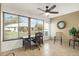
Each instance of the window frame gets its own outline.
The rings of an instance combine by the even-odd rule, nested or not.
[[[4,35],[5,37],[4,31],[5,33],[4,26],[5,26],[4,24],[5,18],[4,20],[4,16],[5,12],[7,14],[15,15],[18,16],[18,30],[19,28],[19,19],[20,15],[22,17],[27,17],[28,19],[28,25],[29,23],[29,18],[26,16],[16,14],[12,13],[6,12],[3,11],[3,41],[8,41],[17,40],[21,40],[19,37],[19,30],[18,33],[18,37],[15,39],[9,39],[5,40]],[[28,26],[29,28],[29,25]],[[29,36],[29,35],[28,34],[28,36]]]

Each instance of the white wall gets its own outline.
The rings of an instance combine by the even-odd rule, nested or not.
[[[2,47],[1,45],[2,49],[1,50],[2,52],[10,50],[17,48],[23,47],[22,46],[22,40],[15,40],[13,41],[8,41],[2,42]]]

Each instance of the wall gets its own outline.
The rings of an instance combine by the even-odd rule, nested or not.
[[[58,17],[52,18],[51,23],[51,37],[53,38],[55,36],[56,32],[60,32],[58,31],[63,32],[63,40],[67,40],[67,42],[70,37],[69,32],[68,32],[70,28],[75,27],[79,29],[79,11],[77,11],[75,12],[64,15]],[[61,22],[61,20],[66,22],[66,27],[65,28],[60,30],[60,29],[57,28],[57,24],[60,20]]]

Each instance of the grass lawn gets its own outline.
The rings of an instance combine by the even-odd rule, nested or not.
[[[13,39],[18,38],[18,34],[19,34],[19,38],[20,37],[26,36],[27,38],[28,34],[27,32],[18,32],[20,33],[16,32],[12,32],[8,31],[6,33],[5,31],[5,36],[4,36],[6,40],[9,39]],[[35,34],[32,30],[31,33],[31,35],[34,35]]]
[[[18,32],[20,33],[16,32],[6,32],[5,35],[6,35],[5,38],[6,39],[18,38],[18,33],[19,35],[19,37],[24,36],[28,35],[27,34],[26,32]]]

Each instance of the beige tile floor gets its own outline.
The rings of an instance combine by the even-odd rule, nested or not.
[[[41,46],[40,49],[40,50],[37,48],[36,48],[32,50],[28,49],[25,51],[24,48],[19,48],[12,51],[15,52],[16,56],[79,56],[79,47],[76,47],[74,50],[73,48],[68,46],[68,42],[65,44],[63,41],[63,45],[60,45],[59,41],[58,43],[57,41],[54,45],[53,41],[50,40],[43,43],[45,44]],[[4,55],[8,52],[8,51],[3,53],[1,54]],[[10,52],[11,51],[9,51],[9,52]]]

